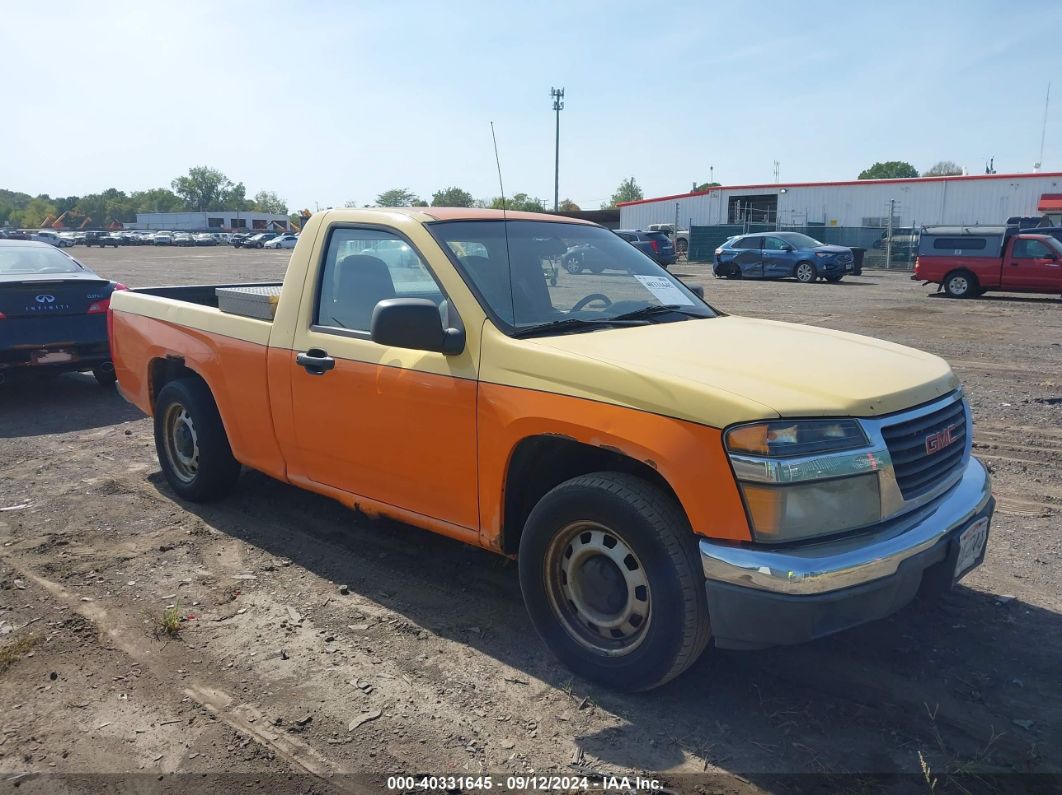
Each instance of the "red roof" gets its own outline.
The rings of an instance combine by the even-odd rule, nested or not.
[[[1062,212],[1062,194],[1052,193],[1044,193],[1041,197],[1037,208],[1039,212]]]
[[[745,185],[722,185],[704,190],[618,203],[620,207],[660,201],[678,199],[704,195],[723,190],[741,190],[845,186],[941,182],[952,181],[956,182],[965,181],[1008,179],[1036,177],[1049,177],[1062,178],[1062,172],[1046,172],[1044,173],[963,175],[889,179],[837,181],[831,182],[777,183],[768,183]],[[1044,194],[1053,196],[1062,194]]]

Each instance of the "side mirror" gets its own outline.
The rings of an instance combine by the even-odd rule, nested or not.
[[[444,328],[438,306],[428,299],[398,298],[380,301],[374,308],[371,321],[371,337],[374,342],[387,346],[435,352],[451,355],[462,352],[465,344],[465,331],[455,328]]]
[[[794,251],[794,247],[793,246],[788,244],[784,244],[781,249],[786,252],[790,252]]]
[[[694,286],[689,286],[689,288],[696,296],[702,300],[705,298],[704,293],[704,289],[703,285],[696,285]]]

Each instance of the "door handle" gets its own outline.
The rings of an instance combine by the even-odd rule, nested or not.
[[[335,359],[329,356],[325,351],[318,349],[311,349],[305,352],[297,354],[296,359],[296,363],[300,366],[304,367],[309,374],[313,375],[322,375],[335,368]]]

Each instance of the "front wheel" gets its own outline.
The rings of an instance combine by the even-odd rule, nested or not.
[[[811,283],[815,281],[817,277],[815,266],[809,262],[800,262],[796,267],[794,271],[794,275],[797,280],[802,283]]]
[[[180,497],[195,502],[206,501],[226,495],[232,490],[241,471],[241,466],[233,456],[220,416],[210,390],[204,382],[192,377],[169,382],[161,390],[155,403],[154,422],[156,450],[163,473],[172,488]]]
[[[829,275],[824,278],[829,283],[838,283],[844,278],[844,274],[839,274],[835,275]]]
[[[679,675],[697,659],[708,642],[710,632],[704,584],[695,537],[679,505],[653,485],[629,474],[603,472],[576,477],[552,489],[531,511],[519,545],[519,574],[524,600],[534,626],[551,650],[575,673],[623,691],[639,691],[656,687]]]

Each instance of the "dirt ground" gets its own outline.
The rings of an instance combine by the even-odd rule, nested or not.
[[[916,346],[947,358],[964,381],[975,415],[975,451],[991,468],[999,504],[984,564],[941,600],[917,603],[889,619],[804,646],[757,652],[710,651],[680,679],[646,695],[620,695],[575,679],[551,657],[528,623],[512,562],[404,525],[354,516],[335,503],[247,471],[233,497],[207,506],[182,503],[170,492],[157,467],[149,420],[86,375],[0,386],[0,792],[97,792],[114,782],[91,774],[140,774],[143,782],[194,781],[198,791],[384,791],[386,774],[652,774],[673,791],[728,792],[836,790],[931,789],[923,777],[968,789],[1049,786],[1058,779],[1008,779],[994,774],[1061,774],[1062,724],[1062,300],[1041,296],[989,295],[978,301],[949,301],[895,272],[872,272],[836,285],[715,281],[702,266],[682,264],[675,269],[724,311],[844,329]],[[79,250],[73,252],[100,273],[132,285],[280,279],[289,252],[134,248]],[[180,618],[177,634],[166,634],[166,618]]]

